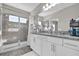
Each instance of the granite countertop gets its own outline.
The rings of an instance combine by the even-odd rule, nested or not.
[[[74,40],[78,40],[79,42],[79,37],[73,36],[68,35],[70,34],[62,34],[54,33],[50,34],[46,33],[31,33],[34,34],[41,35],[53,37],[61,38]]]

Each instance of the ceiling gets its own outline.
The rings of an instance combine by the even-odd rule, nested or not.
[[[46,11],[42,11],[39,15],[39,16],[43,16],[44,17],[49,15],[54,14],[54,13],[59,11],[70,6],[74,5],[76,3],[60,3],[50,9]]]
[[[30,12],[36,8],[40,3],[6,3],[6,4],[20,9],[24,10],[28,12]]]
[[[76,3],[60,3],[50,9],[49,10],[40,12],[39,15],[40,16],[44,17],[49,15],[54,14],[54,13],[59,11],[70,6],[74,5]],[[6,3],[6,4],[20,9],[24,10],[28,12],[32,12],[37,6],[39,6],[40,3]],[[40,11],[40,7],[39,9],[36,10],[39,11]]]

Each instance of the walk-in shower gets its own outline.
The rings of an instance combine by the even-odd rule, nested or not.
[[[3,14],[2,27],[2,39],[7,41],[3,44],[5,45],[8,44],[17,43],[15,42],[20,42],[27,41],[28,29],[28,19],[26,18],[21,17],[13,15],[7,14]]]
[[[10,56],[12,52],[14,56],[15,55],[16,55],[17,52],[17,56],[19,53],[21,56],[21,53],[25,53],[29,51],[30,51],[32,50],[28,48],[31,48],[27,46],[27,41],[28,33],[28,29],[29,25],[28,27],[29,23],[29,13],[26,12],[22,10],[9,6],[8,6],[4,4],[3,3],[1,7],[0,5],[0,55],[4,55],[6,53],[7,54],[8,52]],[[16,49],[18,51],[15,52]],[[15,53],[13,53],[14,51]],[[24,49],[21,49],[22,48]]]

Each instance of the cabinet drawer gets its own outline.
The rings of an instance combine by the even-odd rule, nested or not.
[[[58,45],[62,45],[62,38],[50,37],[48,37],[48,41],[58,44]]]
[[[63,47],[62,51],[62,55],[65,56],[77,56],[79,53],[79,51],[77,51],[73,49],[67,47]]]
[[[77,50],[79,50],[79,42],[77,41],[64,39],[63,44],[64,42],[63,46],[64,46]]]

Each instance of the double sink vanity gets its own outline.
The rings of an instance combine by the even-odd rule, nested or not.
[[[59,17],[60,13],[59,15],[57,14],[59,18],[56,17],[57,19],[52,18],[54,17],[50,18],[51,14],[47,19],[45,18],[46,19],[41,19],[38,17],[40,19],[34,19],[34,22],[33,20],[31,24],[32,26],[31,25],[32,29],[31,27],[30,39],[29,37],[30,41],[29,40],[30,44],[30,45],[34,52],[35,51],[38,55],[43,56],[79,56],[79,34],[78,36],[79,32],[79,20],[78,22],[79,18],[78,20],[72,20],[74,19],[68,20],[70,19],[66,20],[65,19],[65,18],[62,19],[60,15]],[[65,15],[64,17],[66,17]],[[76,22],[73,22],[74,21]]]
[[[38,55],[43,56],[79,56],[79,37],[75,37],[73,36],[63,34],[61,35],[56,33],[55,35],[55,33],[51,34],[45,33],[31,33],[30,36],[30,45],[34,52],[35,51]]]

